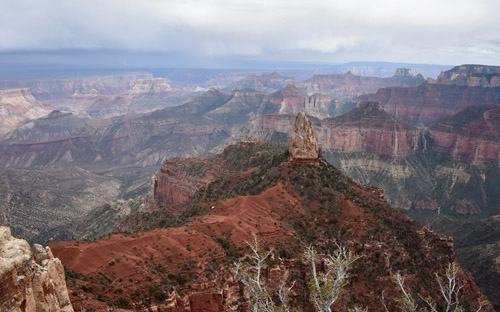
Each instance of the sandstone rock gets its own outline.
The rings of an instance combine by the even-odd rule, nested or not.
[[[69,312],[73,310],[66,287],[64,269],[59,259],[53,257],[52,253],[49,247],[44,248],[36,244],[32,250],[26,241],[21,239],[17,239],[11,236],[10,228],[1,226],[0,229],[0,311],[6,311],[19,312],[24,311],[28,312],[57,311]]]
[[[303,112],[299,112],[296,116],[291,137],[289,149],[293,159],[312,160],[317,160],[319,155],[318,154],[318,150],[316,140],[312,129],[311,122]]]

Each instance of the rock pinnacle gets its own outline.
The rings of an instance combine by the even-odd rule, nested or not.
[[[291,154],[293,159],[304,160],[318,160],[318,152],[317,143],[312,129],[311,122],[303,112],[299,112],[296,117],[294,123],[290,141],[289,150]]]

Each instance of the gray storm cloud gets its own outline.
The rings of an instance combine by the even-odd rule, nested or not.
[[[213,56],[240,55],[271,59],[285,56],[291,59],[305,60],[312,57],[320,60],[337,59],[341,61],[358,60],[378,60],[434,63],[500,63],[500,20],[495,15],[500,9],[500,0],[422,0],[418,1],[392,0],[369,1],[361,0],[341,1],[337,0],[313,1],[210,0],[206,1],[190,0],[177,1],[81,0],[64,1],[60,0],[2,0],[0,4],[0,51],[112,50],[185,53]]]

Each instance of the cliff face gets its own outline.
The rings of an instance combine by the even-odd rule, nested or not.
[[[379,101],[382,105],[384,110],[401,120],[409,123],[413,125],[426,127],[434,125],[440,121],[450,117],[468,106],[474,106],[500,103],[500,87],[493,87],[489,88],[439,84],[425,83],[416,87],[396,87],[379,89],[375,94],[366,95],[359,98],[360,101],[365,100]]]
[[[23,123],[32,119],[37,119],[50,113],[54,109],[51,106],[42,104],[34,98],[29,89],[25,88],[21,89],[14,89],[0,90],[0,137],[5,135]]]
[[[420,135],[419,130],[403,122],[398,120],[383,110],[379,102],[360,102],[357,108],[341,116],[323,120],[319,131],[318,138],[324,149],[329,149],[349,153],[358,152],[385,155],[393,157],[402,157],[414,152],[417,148]]]
[[[152,177],[151,184],[151,189],[146,197],[143,209],[149,210],[166,209],[171,215],[176,215],[180,212],[175,210],[175,206],[188,200],[198,192],[223,174],[227,173],[228,169],[208,159],[196,158],[179,158],[181,159],[166,160],[161,169]]]
[[[68,312],[73,311],[66,286],[64,268],[59,259],[54,257],[49,247],[44,248],[40,245],[35,244],[32,250],[26,241],[12,237],[9,228],[0,226],[0,256],[2,260],[0,263],[0,310],[4,311],[23,312],[54,312],[63,311]]]
[[[418,129],[395,118],[383,110],[379,102],[360,102],[358,107],[341,116],[333,118],[328,118],[321,120],[314,119],[312,126],[318,143],[322,149],[349,153],[367,153],[383,155],[394,157],[403,157],[412,153],[417,149],[421,135]],[[261,115],[253,122],[249,136],[258,139],[272,139],[275,133],[286,135],[292,133],[293,119],[292,115],[284,115],[275,114],[271,115]]]
[[[500,105],[487,106],[469,107],[461,112],[429,129],[429,134],[436,150],[447,153],[454,160],[461,163],[473,164],[477,166],[484,167],[491,165],[496,166],[500,166]]]
[[[500,87],[500,66],[472,65],[459,65],[461,66],[456,66],[450,70],[442,72],[437,78],[436,82],[440,84],[450,84],[466,86],[496,87]]]

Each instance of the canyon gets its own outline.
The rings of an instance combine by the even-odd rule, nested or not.
[[[485,131],[495,127],[494,109],[489,109],[484,118],[462,124],[482,131],[465,130],[457,134],[446,132],[446,116],[431,108],[426,114],[443,123],[429,128],[415,128],[422,123],[413,123],[390,114],[392,107],[400,108],[402,103],[413,109],[423,110],[416,105],[410,107],[413,92],[419,88],[425,90],[423,100],[431,97],[430,89],[453,88],[455,96],[449,97],[446,92],[432,95],[433,106],[452,107],[455,111],[468,103],[496,102],[495,87],[472,87],[426,83],[417,86],[395,88],[407,97],[393,97],[384,105],[383,101],[362,101],[363,98],[379,98],[380,94],[394,94],[393,87],[383,88],[373,95],[360,96],[358,102],[350,104],[358,107],[337,117],[336,99],[316,93],[309,95],[294,85],[288,85],[283,89],[273,93],[248,89],[236,89],[230,92],[211,89],[198,95],[183,105],[163,108],[150,113],[132,114],[106,119],[95,119],[68,112],[54,111],[44,117],[28,122],[11,132],[9,137],[0,143],[0,165],[5,169],[34,169],[49,166],[68,166],[69,171],[76,166],[99,175],[105,173],[119,183],[121,196],[139,196],[147,191],[151,175],[169,158],[184,156],[197,156],[220,152],[225,145],[247,139],[288,141],[294,114],[304,110],[310,117],[314,131],[326,159],[361,183],[378,184],[385,189],[386,199],[395,207],[409,211],[413,209],[465,214],[490,215],[499,209],[496,204],[491,206],[489,187],[491,174],[485,174],[485,170],[493,171],[488,166],[499,163],[494,133]],[[161,79],[140,76],[136,81],[115,79],[107,82],[122,83],[129,94],[169,91],[169,86]],[[268,75],[255,75],[247,80],[273,86],[277,81],[288,82],[288,78],[275,73]],[[485,193],[485,197],[472,196],[458,199],[454,195],[465,187],[473,187],[471,194]],[[393,77],[414,78],[408,70],[399,69]],[[103,197],[102,202],[91,202],[97,207],[106,203],[109,197]],[[458,98],[468,99],[460,105],[454,101]],[[95,87],[96,81],[84,84]],[[455,116],[470,116],[467,112]],[[47,243],[48,236],[41,240]],[[79,194],[86,193],[82,188]]]
[[[296,114],[303,110],[309,118],[323,158],[357,182],[382,187],[384,199],[393,207],[430,226],[436,217],[444,215],[452,218],[486,218],[500,213],[498,197],[500,185],[498,131],[499,88],[496,84],[497,69],[478,65],[463,65],[444,72],[435,80],[413,75],[408,69],[400,69],[391,77],[382,78],[357,76],[351,73],[318,75],[303,81],[277,73],[253,75],[233,84],[240,74],[220,76],[233,83],[225,89],[173,88],[174,82],[147,74],[134,74],[115,77],[77,79],[59,90],[39,81],[2,85],[20,88],[31,86],[35,89],[1,90],[26,105],[47,108],[40,116],[22,120],[8,131],[0,143],[0,179],[5,181],[0,210],[2,224],[14,224],[12,230],[15,236],[42,243],[78,238],[94,239],[110,233],[114,224],[116,231],[137,230],[135,226],[148,224],[136,213],[157,214],[165,208],[164,226],[186,215],[183,204],[235,169],[221,158],[184,158],[221,154],[230,144],[259,140],[288,142]],[[65,207],[63,217],[54,222],[61,207]],[[26,219],[28,208],[37,212]],[[187,172],[178,162],[184,162],[191,172]],[[255,164],[263,161],[253,155]],[[72,184],[73,179],[86,182]],[[230,163],[242,161],[235,157]]]

